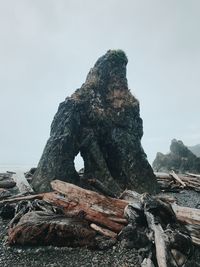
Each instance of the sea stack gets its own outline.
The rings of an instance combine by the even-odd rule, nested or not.
[[[171,142],[170,148],[170,152],[166,154],[161,154],[163,153],[158,152],[155,159],[153,163],[153,169],[158,172],[168,172],[172,170],[176,171],[178,173],[192,172],[193,173],[200,173],[200,158],[198,157],[190,151],[188,147],[184,145],[184,143],[180,140],[173,139]]]
[[[53,120],[51,127],[50,137],[45,147],[37,169],[33,177],[32,185],[36,191],[42,192],[51,190],[50,183],[53,179],[58,179],[85,187],[89,186],[89,181],[96,179],[98,185],[117,195],[127,189],[135,190],[140,193],[144,192],[155,193],[158,191],[158,186],[152,169],[141,145],[141,140],[143,133],[143,125],[139,110],[139,101],[133,96],[128,88],[126,73],[126,67],[128,60],[125,54],[122,50],[109,50],[106,54],[99,58],[87,76],[85,83],[63,102],[59,106],[58,110]],[[84,161],[84,173],[82,177],[77,173],[74,164],[74,160],[79,151]]]

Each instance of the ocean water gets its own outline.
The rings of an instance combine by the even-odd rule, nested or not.
[[[22,173],[29,171],[30,169],[31,168],[35,166],[27,165],[0,165],[0,172],[12,171],[17,173],[20,172],[24,172]]]

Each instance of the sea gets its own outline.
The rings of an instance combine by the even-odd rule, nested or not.
[[[8,165],[4,164],[6,165],[0,165],[0,173],[1,173],[5,172],[10,171],[18,173],[23,173],[29,171],[32,167],[36,167],[35,166],[27,165]]]
[[[20,192],[20,193],[27,192],[27,191],[32,192],[33,190],[26,179],[25,180],[24,173],[28,171],[29,171],[32,166],[28,165],[0,165],[0,173],[6,173],[8,171],[16,173],[12,175],[13,180],[16,182],[16,186],[19,188]]]

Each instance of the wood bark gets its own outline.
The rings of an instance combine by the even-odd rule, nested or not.
[[[145,258],[141,264],[141,267],[155,267],[155,266],[151,259],[149,258]]]
[[[178,205],[173,204],[172,207],[176,215],[177,219],[183,223],[188,224],[200,225],[200,209],[191,208],[187,207],[183,207]]]
[[[103,196],[95,192],[88,190],[83,189],[75,185],[55,180],[52,184],[53,189],[65,195],[62,197],[57,194],[49,193],[44,195],[44,199],[52,203],[63,206],[66,212],[72,211],[77,213],[83,210],[86,214],[86,218],[92,222],[103,225],[103,226],[108,228],[117,233],[122,229],[122,225],[127,223],[124,217],[124,210],[126,206],[130,203],[134,204],[135,208],[141,209],[141,204],[140,199],[142,195],[139,194],[133,191],[127,190],[120,196],[125,199],[115,199],[108,197]],[[172,208],[175,214],[178,221],[185,224],[194,225],[200,225],[200,210],[186,207],[182,207],[178,205],[172,204]],[[162,196],[160,197],[156,197],[157,200],[163,200]],[[167,197],[164,198],[167,200]]]
[[[97,209],[101,212],[102,212],[111,216],[122,217],[123,217],[124,209],[127,204],[127,201],[119,199],[108,197],[101,195],[100,194],[93,191],[84,189],[72,184],[63,182],[58,180],[54,180],[56,181],[51,182],[51,185],[54,190],[60,193],[65,195],[65,199],[69,201],[75,200],[76,198],[77,202],[83,203],[94,210]]]
[[[186,187],[186,185],[176,173],[172,170],[172,172],[170,174],[173,178],[179,182],[183,187]]]
[[[32,193],[33,191],[32,187],[30,185],[25,177],[23,173],[20,173],[20,177],[18,174],[13,174],[13,176],[12,177],[15,182],[17,187],[18,187],[20,193]]]
[[[194,190],[200,193],[200,182],[199,175],[197,175],[190,173],[182,174],[178,174],[178,175],[174,173],[173,172],[169,174],[167,173],[162,173],[156,172],[158,173],[154,173],[160,186],[162,190],[167,191],[178,191],[183,189],[181,188]]]
[[[44,195],[44,193],[40,193],[42,194],[28,195],[17,196],[5,199],[0,201],[0,204],[3,205],[9,203],[16,203],[23,200],[30,200],[39,199],[43,199]]]
[[[101,203],[99,202],[100,206],[95,200],[95,203],[92,203],[92,198],[90,199],[92,204],[86,203],[81,199],[81,193],[80,196],[74,193],[74,199],[73,199],[71,194],[71,198],[68,196],[63,196],[58,193],[46,193],[43,198],[44,200],[57,206],[59,206],[63,208],[64,212],[66,215],[70,214],[76,216],[81,216],[85,218],[87,220],[91,222],[99,224],[117,233],[118,233],[122,230],[123,226],[124,225],[116,222],[115,222],[111,219],[108,217],[113,217],[115,215],[115,211],[111,211],[109,207],[106,211],[105,208],[103,211]],[[118,215],[120,214],[122,218],[124,216],[120,212],[116,214]],[[126,205],[125,202],[124,205]]]
[[[192,239],[192,241],[195,245],[200,246],[200,224],[193,225],[191,224],[186,224],[186,227],[189,232]]]
[[[105,228],[99,226],[95,224],[90,224],[90,227],[96,231],[97,232],[107,237],[114,238],[118,237],[116,236],[118,235],[114,232]]]
[[[156,225],[155,220],[155,219],[153,215],[149,212],[146,211],[145,213],[147,220],[149,228],[153,231],[154,235],[155,246],[156,250],[156,254],[157,262],[159,267],[167,267],[168,265],[168,260],[167,249],[166,244],[164,238],[164,232],[161,225],[157,223]]]
[[[187,172],[186,174],[187,174],[194,177],[200,178],[200,174],[196,174]]]
[[[67,218],[66,216],[55,214],[50,212],[38,211],[32,211],[34,212],[29,212],[24,215],[16,226],[9,229],[8,243],[14,245],[12,244],[29,245],[45,245],[68,246],[76,247],[79,246],[88,246],[93,247],[95,242],[95,238],[96,232],[90,228],[88,222],[77,218]]]
[[[147,226],[142,224],[144,215],[146,216],[148,222],[148,226],[154,233],[155,246],[158,264],[159,267],[165,267],[171,264],[170,266],[177,266],[172,264],[173,258],[167,246],[165,236],[166,224],[176,223],[175,218],[185,225],[191,235],[192,241],[195,245],[200,245],[200,227],[200,210],[183,207],[174,204],[170,206],[168,199],[164,202],[158,197],[152,197],[147,194],[141,194],[131,191],[126,191],[121,195],[126,199],[116,199],[104,196],[92,191],[81,188],[71,184],[56,180],[51,183],[53,188],[56,192],[45,193],[41,194],[25,196],[20,196],[2,201],[0,203],[16,203],[22,200],[27,200],[42,199],[46,205],[50,202],[52,209],[50,213],[55,212],[55,206],[59,207],[63,214],[62,218],[66,217],[77,218],[77,220],[88,222],[89,227],[102,235],[116,239],[115,238],[128,223],[127,229],[130,236],[131,235],[134,241],[140,245],[139,239],[140,235],[138,231],[142,229],[143,237],[141,234],[141,245],[146,246],[149,242],[148,236],[144,230]],[[18,243],[19,244],[33,244],[28,239],[33,237],[34,242],[53,243],[54,245],[52,228],[60,233],[68,235],[70,231],[75,231],[76,225],[75,221],[71,221],[74,228],[64,227],[63,233],[60,229],[62,227],[58,221],[52,221],[50,216],[50,224],[46,216],[42,217],[42,213],[46,214],[44,210],[39,214],[31,215],[31,218],[25,215],[33,212],[30,208],[27,214],[22,213],[17,220],[14,220],[15,224],[11,224],[10,233],[10,244]],[[46,240],[45,230],[49,237],[48,242],[41,239]],[[34,200],[34,207],[40,207],[40,200],[37,206]],[[25,225],[22,224],[24,215],[25,217]],[[60,218],[58,214],[54,214],[56,218]],[[41,228],[37,225],[42,221]],[[33,219],[33,225],[29,222]],[[73,246],[74,242],[68,244]],[[72,234],[72,239],[76,237]],[[80,230],[79,226],[83,227],[78,224],[78,229]],[[28,208],[23,210],[27,212]],[[34,219],[35,215],[38,219]],[[145,235],[145,240],[142,239]]]

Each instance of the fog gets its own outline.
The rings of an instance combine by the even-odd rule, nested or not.
[[[180,139],[188,145],[200,144],[200,125],[199,121],[200,107],[199,103],[200,95],[200,74],[200,36],[199,32],[200,24],[200,1],[188,0],[122,0],[17,0],[0,0],[0,111],[0,164],[28,164],[33,166],[37,164],[49,135],[51,122],[59,104],[85,81],[86,75],[97,59],[109,49],[123,49],[126,53],[129,60],[127,72],[128,83],[132,93],[139,99],[144,128],[144,134],[142,144],[150,162],[154,159],[157,151],[168,152],[171,139],[175,138]]]

